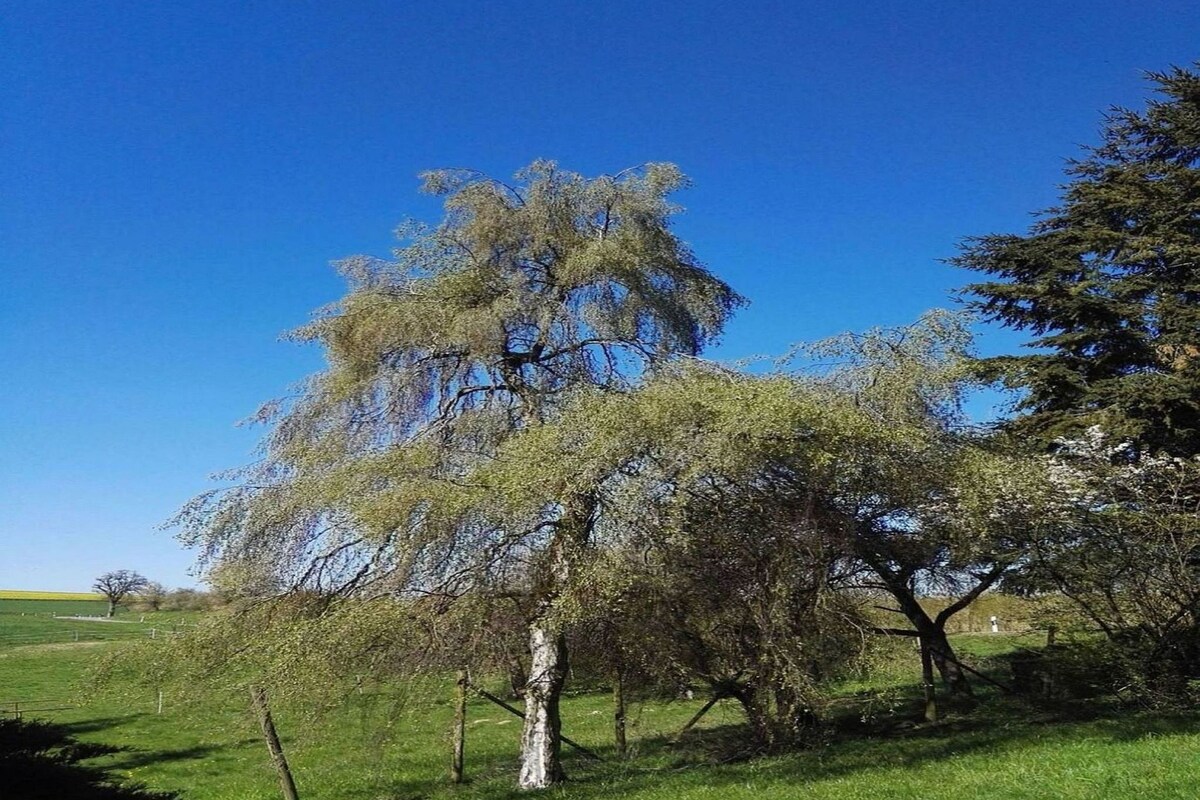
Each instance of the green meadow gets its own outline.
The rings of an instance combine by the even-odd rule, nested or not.
[[[184,619],[180,615],[157,613],[146,614],[120,609],[112,621],[103,618],[108,609],[105,601],[83,600],[14,599],[4,597],[0,602],[0,652],[13,647],[67,644],[131,639],[156,635],[158,629],[171,630]]]
[[[1194,798],[1200,781],[1200,716],[1128,711],[1103,706],[1036,708],[985,689],[975,709],[949,708],[943,722],[917,723],[915,657],[898,647],[895,663],[862,681],[846,685],[838,699],[835,724],[825,741],[803,752],[753,758],[737,756],[743,718],[736,705],[722,702],[680,743],[672,739],[705,698],[635,703],[629,714],[630,756],[619,760],[612,749],[611,699],[604,693],[572,695],[563,702],[564,733],[604,757],[596,763],[568,750],[565,758],[572,781],[547,793],[553,797],[655,800],[703,798],[812,798],[816,800],[1011,798]],[[120,652],[121,641],[0,646],[0,700],[48,701],[61,708],[35,715],[65,725],[79,740],[116,747],[119,751],[96,760],[121,780],[178,793],[184,800],[271,800],[280,796],[277,781],[249,708],[236,697],[165,698],[160,715],[156,693],[98,692],[89,682],[89,668],[101,654]],[[520,720],[480,698],[470,702],[467,730],[467,784],[448,785],[451,690],[450,681],[427,690],[350,696],[333,711],[289,706],[275,709],[279,729],[304,800],[414,800],[418,798],[513,798]],[[960,635],[955,644],[981,667],[1009,648],[1039,646],[1039,635]],[[0,613],[0,635],[75,623]],[[170,626],[172,614],[158,614],[132,626],[143,634],[151,625]]]
[[[107,610],[107,602],[99,599],[53,599],[41,598],[31,599],[7,597],[0,593],[0,614],[33,615],[62,615],[103,616]]]

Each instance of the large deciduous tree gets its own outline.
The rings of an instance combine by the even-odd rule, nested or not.
[[[1036,505],[1028,501],[1019,459],[997,449],[970,429],[961,412],[962,395],[972,383],[968,370],[970,343],[965,317],[933,310],[912,325],[839,336],[801,350],[801,364],[817,371],[810,378],[850,403],[859,419],[895,432],[863,453],[861,445],[847,449],[845,470],[854,480],[844,480],[830,500],[843,518],[847,550],[867,569],[861,585],[890,594],[895,606],[886,607],[907,620],[911,628],[889,628],[890,632],[917,637],[925,663],[936,667],[950,690],[969,695],[969,683],[945,632],[948,621],[986,591],[998,585],[1021,557],[1013,532],[1037,516]],[[929,594],[951,598],[940,612],[932,613],[920,600]]]
[[[627,666],[657,685],[709,684],[717,695],[735,697],[745,708],[756,746],[777,748],[804,740],[817,716],[819,685],[843,673],[861,647],[863,621],[852,599],[837,594],[844,573],[827,503],[842,466],[841,434],[864,444],[881,430],[855,430],[849,404],[780,375],[753,377],[697,362],[671,370],[660,370],[645,386],[626,394],[594,393],[571,405],[557,421],[514,437],[505,453],[509,463],[526,465],[512,481],[489,477],[514,508],[577,485],[590,487],[595,500],[594,535],[604,544],[602,556],[576,572],[554,611],[571,622],[605,626],[626,664],[612,664],[613,673]]]
[[[987,319],[1034,335],[1033,353],[984,359],[985,372],[1024,392],[1013,427],[1050,445],[1059,436],[1075,437],[1097,423],[1112,436],[1135,441],[1139,447],[1187,455],[1200,452],[1200,74],[1193,70],[1177,68],[1151,76],[1160,95],[1142,111],[1115,109],[1107,118],[1102,143],[1071,164],[1060,204],[1046,213],[1027,235],[990,235],[966,240],[956,265],[987,274],[991,279],[965,287],[971,304]]]
[[[93,585],[94,590],[103,595],[108,602],[107,616],[111,618],[115,613],[117,606],[128,596],[139,592],[146,588],[149,584],[146,578],[134,571],[128,570],[118,570],[105,573],[98,577]]]
[[[521,519],[502,511],[474,477],[512,434],[554,419],[568,398],[583,387],[620,392],[634,386],[647,368],[676,356],[695,354],[718,334],[740,297],[702,266],[669,226],[677,208],[668,199],[686,180],[672,164],[653,164],[593,180],[537,161],[509,184],[469,171],[442,171],[426,174],[426,189],[445,198],[446,217],[435,227],[407,225],[394,259],[354,258],[341,264],[351,286],[345,298],[295,335],[323,347],[330,366],[303,386],[297,397],[263,413],[273,424],[261,462],[242,472],[235,488],[199,496],[180,516],[184,538],[226,563],[269,564],[286,586],[355,596],[521,592],[532,599],[528,631],[531,663],[527,685],[520,786],[544,787],[561,779],[558,701],[567,670],[565,634],[549,610],[594,533],[596,497],[586,485],[545,497]]]
[[[699,366],[663,372],[634,393],[596,396],[571,407],[560,419],[511,440],[507,461],[525,466],[511,495],[558,495],[569,485],[593,487],[598,531],[615,552],[645,554],[663,567],[633,574],[646,589],[633,604],[645,609],[653,592],[662,597],[662,611],[644,612],[649,621],[630,620],[633,629],[667,642],[665,657],[697,678],[738,692],[763,743],[778,744],[803,731],[798,708],[815,706],[811,689],[818,674],[834,674],[845,654],[826,660],[816,654],[839,651],[840,634],[856,617],[838,606],[860,586],[889,592],[912,627],[901,632],[917,637],[952,688],[965,692],[968,685],[945,632],[946,621],[1003,578],[1019,556],[1012,533],[1039,514],[1019,461],[963,429],[957,404],[966,379],[966,332],[958,316],[936,311],[910,327],[847,336],[806,349],[805,369],[759,377]],[[923,594],[958,592],[943,614],[928,613],[920,601]]]

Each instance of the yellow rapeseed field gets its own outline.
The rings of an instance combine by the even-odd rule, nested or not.
[[[93,593],[67,592],[24,591],[16,590],[0,590],[0,600],[81,600],[86,601],[104,599],[101,595]]]

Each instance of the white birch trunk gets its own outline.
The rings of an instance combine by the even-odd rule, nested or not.
[[[525,690],[525,719],[522,737],[522,749],[519,787],[525,790],[543,789],[561,782],[565,777],[561,763],[561,724],[559,705],[567,669],[567,651],[565,637],[558,626],[541,617],[530,625],[530,640],[531,666]]]
[[[530,669],[525,690],[525,709],[519,787],[525,790],[543,789],[562,782],[566,778],[561,762],[561,735],[560,700],[568,669],[568,649],[564,627],[556,618],[552,600],[567,585],[570,572],[570,557],[566,551],[573,545],[583,541],[595,501],[590,497],[575,497],[564,503],[563,516],[548,554],[548,579],[538,613],[529,626]]]

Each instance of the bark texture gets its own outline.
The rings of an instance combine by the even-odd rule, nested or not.
[[[525,718],[522,736],[522,760],[519,778],[519,787],[526,790],[547,788],[563,781],[565,777],[561,762],[561,722],[559,704],[568,666],[566,639],[560,627],[551,623],[543,617],[530,624],[530,642],[531,666],[524,692],[525,706]]]
[[[867,562],[881,578],[898,605],[898,609],[909,621],[919,638],[922,651],[928,653],[950,694],[969,697],[973,695],[967,675],[959,664],[945,631],[945,625],[952,615],[966,606],[985,589],[994,583],[1001,572],[997,571],[985,582],[981,581],[974,590],[934,618],[920,605],[910,580],[911,574],[891,570],[876,557],[864,557]]]
[[[951,694],[969,697],[973,695],[966,673],[960,665],[943,627],[931,622],[928,626],[918,626],[922,648],[928,649],[933,663]]]

